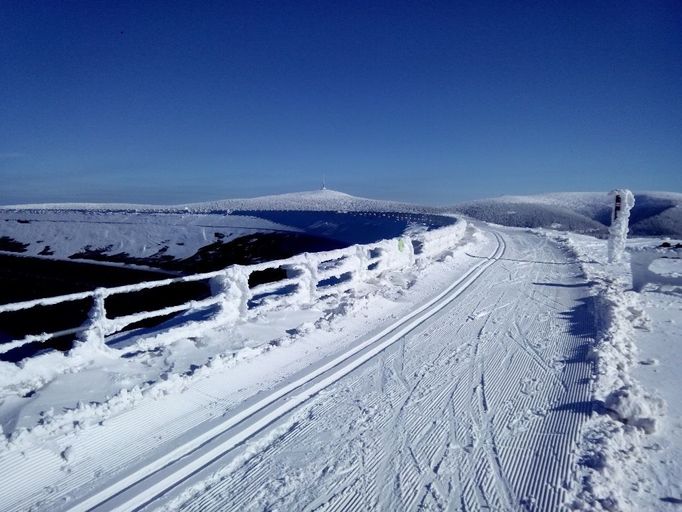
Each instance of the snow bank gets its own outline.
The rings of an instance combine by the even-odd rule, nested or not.
[[[586,426],[579,444],[580,457],[578,463],[580,482],[577,488],[569,490],[567,505],[570,509],[587,510],[632,510],[634,506],[631,497],[632,487],[636,488],[641,480],[638,469],[644,455],[643,448],[646,444],[646,437],[658,429],[666,410],[666,404],[662,399],[642,388],[632,375],[631,370],[637,359],[637,349],[634,342],[635,329],[648,329],[649,319],[642,306],[639,294],[629,289],[621,267],[606,264],[606,247],[595,251],[594,244],[607,245],[600,242],[576,235],[565,237],[554,234],[548,234],[574,252],[587,278],[591,280],[598,331],[595,345],[590,352],[595,362],[594,383],[595,413]]]
[[[625,424],[634,426],[644,431],[645,433],[650,434],[655,432],[657,419],[663,416],[665,412],[665,403],[662,399],[644,392],[636,382],[632,384],[625,385],[609,393],[604,400],[604,407],[611,417]]]
[[[653,262],[661,258],[674,259],[682,259],[682,249],[676,248],[668,248],[637,247],[633,248],[629,248],[630,262],[632,278],[632,287],[634,291],[641,292],[647,284],[652,283],[662,285],[682,286],[682,276],[676,275],[665,275],[658,272],[654,272],[651,268]]]

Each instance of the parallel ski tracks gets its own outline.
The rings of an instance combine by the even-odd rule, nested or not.
[[[279,428],[290,426],[280,437],[265,439],[257,450],[234,464],[227,458],[199,477],[202,486],[196,495],[187,495],[173,505],[185,511],[291,509],[339,511],[354,509],[436,509],[555,510],[561,507],[566,481],[570,476],[572,449],[586,411],[578,411],[589,398],[589,363],[578,356],[576,364],[561,361],[580,355],[589,337],[573,330],[567,321],[558,322],[565,310],[545,316],[549,304],[539,305],[532,295],[543,293],[536,283],[540,280],[561,281],[568,277],[558,266],[549,270],[519,262],[511,271],[501,268],[444,311],[404,336],[399,342],[282,421]],[[572,308],[579,293],[560,284],[545,291],[557,298],[571,298],[564,308]],[[515,281],[514,271],[525,274],[526,287],[506,286],[494,279],[509,271],[509,281]],[[531,245],[541,238],[516,239],[525,255],[527,250],[543,250],[551,256],[555,249]],[[509,328],[517,340],[509,340]]]
[[[497,241],[497,246],[491,255],[474,266],[457,281],[436,297],[376,335],[362,342],[318,368],[270,394],[161,457],[139,468],[134,472],[78,501],[70,503],[69,510],[75,511],[98,510],[132,510],[139,509],[185,480],[291,411],[303,404],[311,397],[347,375],[392,345],[440,311],[475,283],[487,269],[502,257],[506,248],[506,242],[498,232],[491,231]],[[357,493],[349,493],[352,500],[357,499]],[[418,476],[414,470],[415,483]],[[416,494],[410,501],[418,499]],[[365,461],[370,464],[379,462]],[[245,497],[249,494],[245,488]]]

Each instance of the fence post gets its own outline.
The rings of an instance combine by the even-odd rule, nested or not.
[[[294,301],[301,304],[312,304],[314,301],[314,295],[316,283],[313,279],[312,270],[309,261],[308,254],[304,252],[303,260],[284,267],[287,273],[287,278],[295,278],[297,281],[297,289],[294,296]]]
[[[240,319],[245,317],[248,306],[248,298],[249,294],[248,279],[240,266],[234,265],[227,268],[219,275],[210,280],[212,295],[220,299],[217,305],[218,310],[214,318],[219,319],[227,323],[233,323]]]
[[[107,333],[107,322],[105,305],[106,289],[102,288],[96,288],[93,293],[93,303],[88,315],[87,324],[87,329],[83,334],[81,339],[85,344],[102,349],[106,348],[105,341],[105,337]]]
[[[359,267],[355,273],[355,275],[359,281],[364,283],[366,280],[368,272],[368,259],[366,246],[358,245],[356,247],[356,256]]]
[[[304,265],[306,269],[305,276],[308,280],[309,304],[314,304],[317,298],[317,287],[319,280],[318,269],[319,261],[318,256],[308,253],[304,253]]]
[[[412,240],[409,236],[402,237],[404,248],[407,253],[408,266],[411,267],[415,264],[416,259],[415,258],[415,251],[414,246]]]

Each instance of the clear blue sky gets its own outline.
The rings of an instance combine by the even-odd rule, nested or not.
[[[438,204],[485,196],[576,190],[606,190],[620,185],[640,190],[682,191],[682,3],[678,1],[565,1],[331,2],[283,1],[273,2],[15,1],[4,0],[0,9],[0,204],[42,201],[112,201],[172,203],[315,189],[325,173],[329,187],[357,195]]]

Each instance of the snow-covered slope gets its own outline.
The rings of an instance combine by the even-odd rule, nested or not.
[[[224,243],[242,236],[255,233],[296,232],[300,230],[264,219],[248,216],[202,215],[190,215],[152,213],[138,213],[91,211],[6,211],[0,211],[0,239],[15,241],[25,246],[22,254],[50,256],[65,258],[84,252],[98,253],[104,256],[124,253],[133,258],[148,258],[152,260],[164,257],[183,259],[192,256],[200,248],[220,240]],[[0,240],[0,249],[9,250]]]
[[[610,221],[611,201],[606,192],[568,192],[526,196],[505,196],[462,203],[453,206],[454,210],[481,220],[509,226],[554,228],[577,232],[597,234],[605,233]],[[631,214],[630,232],[635,235],[648,236],[679,236],[682,232],[682,194],[669,192],[643,192],[635,194],[635,206]]]
[[[415,224],[436,227],[453,222],[450,218],[431,214],[435,209],[355,197],[327,189],[315,191],[287,194],[248,199],[231,199],[204,203],[170,206],[119,204],[41,204],[8,206],[0,208],[0,251],[21,252],[26,255],[59,258],[93,259],[158,266],[164,262],[182,260],[197,255],[200,250],[225,251],[224,245],[248,235],[267,234],[292,250],[313,251],[357,243],[366,243],[397,236]],[[287,257],[278,249],[271,257]]]
[[[480,220],[501,225],[533,228],[540,227],[565,230],[583,233],[601,234],[606,232],[606,226],[586,216],[564,207],[545,204],[538,202],[531,202],[511,201],[506,198],[488,200],[482,200],[461,204],[456,207],[456,211]]]
[[[257,197],[253,198],[231,199],[176,205],[157,205],[114,203],[61,203],[10,205],[0,207],[0,209],[23,210],[102,210],[109,211],[196,212],[200,213],[211,212],[241,211],[344,211],[381,212],[421,212],[436,213],[441,209],[410,204],[358,197],[328,189]]]
[[[438,211],[436,208],[404,203],[358,197],[344,193],[327,189],[321,190],[284,194],[245,199],[231,199],[202,203],[182,205],[191,210],[221,210],[225,209],[235,211],[266,210],[282,210],[286,211],[297,210],[313,211],[380,212],[423,212],[434,213]]]

